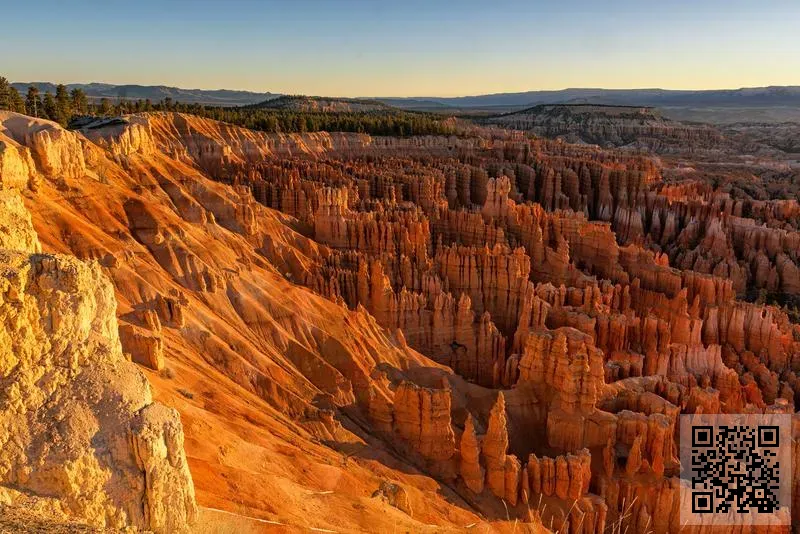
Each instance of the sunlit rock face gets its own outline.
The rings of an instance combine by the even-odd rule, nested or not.
[[[136,114],[85,132],[70,132],[45,121],[3,112],[0,116],[0,313],[0,367],[6,384],[0,406],[0,481],[5,501],[20,500],[19,490],[51,501],[60,514],[95,525],[177,532],[224,509],[241,520],[338,531],[425,530],[459,531],[473,523],[500,531],[522,525],[531,532],[679,532],[676,426],[680,413],[793,411],[800,363],[800,333],[789,309],[748,297],[754,291],[789,302],[798,296],[798,211],[790,202],[738,199],[697,182],[664,182],[665,163],[641,154],[482,131],[480,136],[391,138],[339,133],[269,135],[183,114]],[[674,142],[704,141],[703,133],[662,132]]]
[[[8,505],[22,496],[19,490],[56,503],[56,509],[67,517],[77,517],[92,525],[119,528],[134,526],[158,532],[187,532],[197,513],[193,484],[183,448],[183,433],[178,412],[154,402],[148,382],[136,366],[124,358],[117,330],[117,304],[112,284],[96,262],[86,263],[72,256],[44,254],[18,190],[0,189],[0,318],[4,326],[0,333],[0,370],[4,382],[1,412],[0,492]]]

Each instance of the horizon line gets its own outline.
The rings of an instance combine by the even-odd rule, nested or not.
[[[100,81],[82,82],[24,81],[26,82],[12,81],[11,84],[30,85],[37,84],[66,85],[105,85],[117,87],[126,86],[153,87],[160,87],[193,91],[233,91],[257,94],[267,94],[281,96],[301,96],[331,98],[369,99],[429,99],[434,98],[445,99],[483,97],[546,92],[560,92],[572,90],[597,91],[658,91],[681,92],[728,91],[738,91],[752,89],[791,88],[800,88],[800,85],[781,85],[775,84],[752,86],[730,87],[684,88],[644,87],[567,87],[556,89],[543,89],[511,90],[504,92],[499,92],[450,95],[420,95],[414,96],[382,95],[367,95],[351,96],[288,92],[260,91],[249,89],[183,87],[178,85],[168,85],[161,83],[148,84],[142,83],[116,83]]]

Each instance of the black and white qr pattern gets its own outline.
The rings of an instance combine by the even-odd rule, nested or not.
[[[681,524],[735,525],[762,524],[787,524],[791,521],[790,510],[791,504],[792,450],[791,415],[783,414],[690,414],[681,416],[680,427],[681,497]]]
[[[780,444],[780,430],[778,426],[756,426],[722,425],[717,427],[709,426],[696,426],[692,427],[691,484],[693,490],[692,513],[704,514],[733,512],[741,514],[756,512],[770,514],[776,512],[780,506],[778,496],[782,466],[777,454]]]

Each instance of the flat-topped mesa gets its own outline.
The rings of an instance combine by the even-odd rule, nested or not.
[[[591,143],[603,146],[632,146],[665,153],[684,151],[688,145],[694,149],[717,150],[724,145],[725,140],[718,130],[709,126],[690,125],[663,117],[654,108],[576,103],[578,104],[543,104],[519,111],[487,119],[488,123],[533,133],[542,137],[562,138],[570,142]]]

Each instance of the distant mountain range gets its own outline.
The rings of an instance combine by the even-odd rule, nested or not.
[[[672,107],[750,107],[779,106],[800,107],[800,86],[773,86],[769,87],[733,89],[729,90],[675,90],[653,89],[591,89],[575,88],[550,91],[534,91],[445,98],[440,97],[380,98],[381,101],[400,107],[420,107],[428,105],[431,109],[444,106],[463,109],[522,108],[543,104],[600,104],[667,108]]]
[[[443,112],[481,112],[485,114],[496,114],[516,111],[542,104],[595,104],[652,107],[660,108],[666,116],[675,119],[725,123],[752,120],[778,122],[785,120],[800,120],[800,86],[772,86],[768,87],[721,90],[608,89],[576,88],[560,90],[519,92],[457,97],[391,97],[351,99],[325,98],[331,101],[353,102],[357,100],[369,100],[408,110]],[[119,85],[100,83],[68,84],[69,89],[81,87],[91,99],[149,99],[154,102],[168,97],[177,102],[227,106],[253,105],[284,96],[278,93],[223,90],[185,89],[165,86]],[[55,92],[55,84],[48,82],[34,82],[41,92]],[[13,83],[23,95],[31,83]]]
[[[149,99],[155,103],[169,97],[175,102],[196,103],[208,105],[233,106],[254,104],[280,96],[269,92],[262,93],[234,90],[216,90],[186,89],[164,86],[126,85],[117,85],[101,83],[89,83],[87,84],[67,84],[68,89],[80,88],[84,90],[88,97],[92,99],[108,98],[112,100],[142,100]],[[57,85],[49,82],[30,82],[26,83],[16,82],[12,84],[23,96],[30,85],[36,86],[41,93],[55,93]]]

